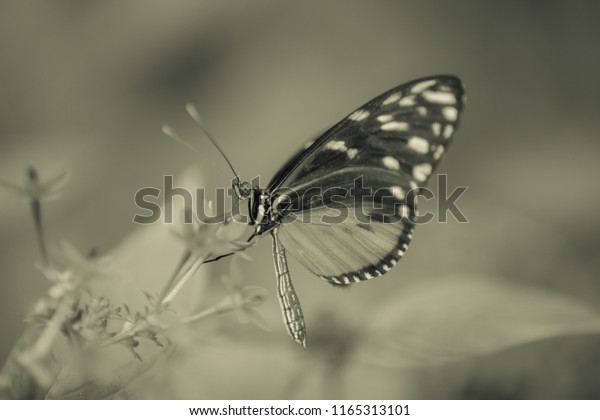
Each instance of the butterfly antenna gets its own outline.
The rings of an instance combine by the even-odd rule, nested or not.
[[[233,166],[229,160],[226,155],[217,143],[206,127],[201,118],[196,108],[193,104],[189,103],[185,106],[188,113],[194,120],[202,131],[211,142],[216,148],[223,157],[229,166],[234,175],[236,179],[237,185],[239,186],[241,182],[239,177]]]
[[[163,125],[161,128],[163,133],[175,141],[179,143],[190,150],[196,154],[200,157],[202,157],[201,153],[190,144],[182,139],[175,131],[173,128],[168,125]]]

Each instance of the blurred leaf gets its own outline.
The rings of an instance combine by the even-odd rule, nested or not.
[[[506,280],[465,275],[441,278],[435,281],[428,281],[402,288],[373,314],[371,328],[355,356],[363,362],[384,367],[410,367],[448,362],[471,356],[493,352],[514,346],[551,337],[600,332],[600,313],[587,303],[551,291],[531,288]]]

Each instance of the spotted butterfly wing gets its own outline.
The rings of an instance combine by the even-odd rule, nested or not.
[[[322,135],[310,146],[295,156],[279,171],[265,190],[255,188],[246,195],[255,230],[253,237],[271,232],[279,299],[286,328],[296,342],[306,347],[306,330],[301,306],[292,284],[287,263],[286,250],[316,275],[333,284],[345,285],[383,275],[393,267],[405,252],[412,237],[416,221],[415,194],[423,187],[443,156],[456,129],[464,101],[464,90],[459,79],[452,76],[437,76],[417,80],[401,85],[382,94],[356,110]]]
[[[274,200],[285,194],[289,206],[281,214],[278,237],[285,249],[316,275],[332,283],[347,284],[382,275],[395,265],[405,251],[411,239],[415,222],[415,204],[409,193],[425,185],[430,175],[438,165],[452,139],[464,101],[464,91],[460,80],[452,76],[438,76],[418,80],[401,85],[382,94],[352,113],[320,137],[308,148],[297,156],[276,175],[267,189]],[[361,187],[372,193],[371,200],[356,201],[357,180],[361,181]]]

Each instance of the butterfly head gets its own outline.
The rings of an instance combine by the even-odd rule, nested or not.
[[[271,205],[271,195],[265,190],[253,186],[248,182],[241,182],[238,177],[233,180],[233,188],[237,196],[241,200],[247,200],[248,204],[248,210],[250,218],[249,225],[252,226],[256,226],[256,230],[255,234],[262,234],[271,227],[269,222],[271,221],[270,213]]]
[[[263,190],[257,188],[252,190],[248,204],[249,209],[250,221],[250,226],[256,226],[256,233],[261,234],[264,228],[263,224],[267,223],[269,219],[268,214],[270,211],[270,195]]]
[[[255,228],[253,236],[257,235],[261,235],[275,228],[281,221],[281,210],[287,208],[287,202],[282,204],[282,200],[280,196],[274,196],[266,189],[257,188],[252,188],[248,201],[248,213],[250,217],[249,224]]]

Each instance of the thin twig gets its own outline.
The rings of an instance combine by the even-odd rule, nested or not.
[[[183,325],[194,322],[198,320],[204,319],[215,315],[230,311],[220,308],[216,307],[212,307],[205,310],[190,316],[184,318],[179,321],[179,325]]]
[[[173,287],[166,297],[160,301],[159,300],[160,304],[167,304],[180,292],[183,287],[202,264],[204,263],[203,258],[198,258],[182,276],[179,280]]]
[[[179,275],[183,268],[190,258],[192,254],[189,250],[186,250],[182,256],[176,268],[166,284],[161,291],[159,295],[158,302],[162,302],[169,292],[175,283]]]
[[[235,254],[236,253],[232,252],[230,253],[224,254],[220,256],[208,259],[204,261],[204,263],[208,263],[217,261],[221,259]]]
[[[36,235],[39,248],[42,259],[42,261],[45,266],[48,265],[48,257],[46,247],[42,221],[41,207],[41,203],[39,199],[32,199],[30,205],[35,227]]]

